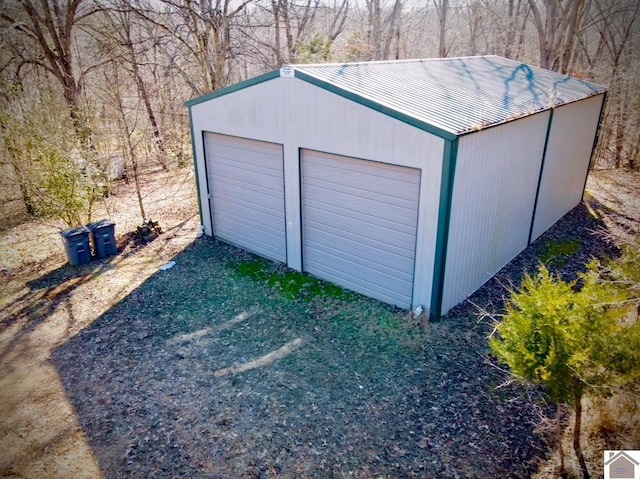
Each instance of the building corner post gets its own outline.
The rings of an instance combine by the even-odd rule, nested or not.
[[[452,140],[445,140],[442,164],[442,168],[438,214],[438,227],[436,241],[434,267],[429,318],[432,321],[438,320],[441,316],[443,299],[446,261],[450,221],[457,156],[459,137]]]

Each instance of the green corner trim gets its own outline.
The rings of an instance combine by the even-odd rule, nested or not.
[[[543,175],[547,152],[552,125],[554,113],[553,107],[550,111],[543,150],[538,178],[533,208],[528,237],[527,245],[531,245],[532,236],[536,215],[539,198],[541,183]]]
[[[446,141],[444,146],[440,192],[437,231],[431,299],[431,304],[429,310],[429,314],[430,320],[438,320],[441,316],[444,285],[446,260],[449,231],[451,210],[458,146],[459,141],[458,138]]]
[[[295,69],[295,77],[355,102],[398,120],[447,140],[454,140],[458,135],[419,120],[409,115],[407,115],[368,99],[357,94],[343,89],[323,80],[317,78],[301,71]]]
[[[190,107],[227,94],[267,81],[280,76],[280,70],[275,70],[270,72],[257,76],[235,84],[219,89],[213,91],[209,93],[192,99],[185,102],[185,106]]]
[[[189,105],[188,109],[189,117],[190,131],[192,150],[193,159],[194,165],[195,178],[197,190],[197,197],[200,220],[201,226],[204,225],[203,218],[202,203],[201,198],[201,194],[199,182],[199,177],[197,161],[196,148],[194,138],[194,131],[192,117],[191,107]]]
[[[602,129],[602,125],[604,118],[604,114],[608,97],[608,91],[604,91],[603,96],[599,117],[591,153],[590,158],[589,165],[586,172],[582,191],[582,195],[581,200],[584,201],[584,194],[586,189],[586,185],[591,168],[594,164],[597,145],[599,141],[600,136]]]

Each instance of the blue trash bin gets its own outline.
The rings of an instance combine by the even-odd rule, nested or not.
[[[91,238],[93,245],[95,257],[104,258],[108,256],[117,254],[117,246],[115,238],[115,223],[108,220],[100,220],[86,225],[91,233]]]
[[[87,263],[91,261],[91,255],[89,235],[89,229],[83,226],[82,226],[65,230],[60,232],[69,264],[75,266],[81,264]]]

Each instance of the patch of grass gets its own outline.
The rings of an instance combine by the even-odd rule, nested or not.
[[[540,257],[541,262],[546,265],[551,265],[559,267],[566,265],[569,256],[573,255],[580,249],[581,245],[580,241],[576,239],[571,240],[550,240],[545,244],[543,252]]]
[[[377,320],[378,323],[381,328],[391,330],[395,330],[399,328],[399,326],[398,321],[396,317],[382,316],[384,317],[378,317]]]
[[[264,259],[256,259],[242,262],[235,265],[236,274],[267,283],[271,287],[277,287],[288,299],[301,298],[308,302],[315,297],[327,297],[335,299],[347,299],[352,293],[338,286],[313,277],[308,274],[295,271]]]

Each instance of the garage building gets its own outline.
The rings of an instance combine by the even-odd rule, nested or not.
[[[402,308],[423,307],[433,317],[441,316],[476,290],[521,251],[581,201],[607,89],[601,86],[496,56],[460,58],[288,66],[188,101],[202,224],[205,233],[310,274]]]

